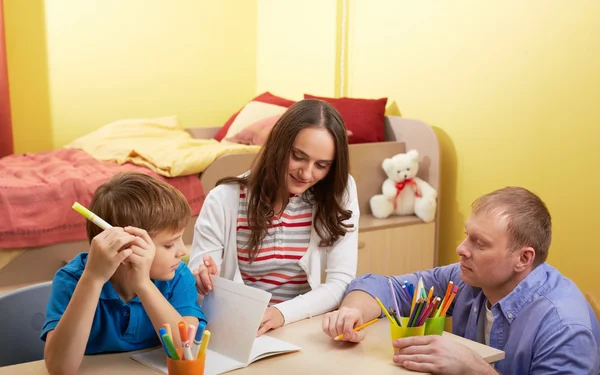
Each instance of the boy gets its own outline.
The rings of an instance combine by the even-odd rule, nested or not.
[[[172,328],[175,347],[181,347],[177,327],[180,320],[197,326],[199,319],[207,322],[198,303],[194,277],[185,264],[180,260],[187,250],[183,243],[182,235],[191,214],[187,200],[179,191],[166,183],[144,174],[128,172],[115,175],[96,190],[89,209],[114,227],[104,230],[87,220],[86,227],[91,246],[88,253],[81,253],[57,272],[54,278],[41,338],[46,342],[44,356],[49,374],[74,374],[79,367],[84,354],[138,350],[160,345],[157,331],[167,322]]]

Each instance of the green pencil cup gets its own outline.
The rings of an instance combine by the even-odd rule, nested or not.
[[[446,319],[445,315],[440,317],[430,318],[426,319],[424,326],[424,335],[442,335],[445,327]]]

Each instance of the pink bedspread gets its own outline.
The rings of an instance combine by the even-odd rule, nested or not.
[[[86,240],[85,218],[71,208],[75,200],[85,206],[89,205],[95,189],[116,173],[123,171],[138,171],[166,181],[181,191],[188,200],[194,216],[198,214],[204,200],[204,194],[200,180],[196,175],[168,178],[159,175],[146,168],[130,164],[120,165],[116,163],[96,160],[84,151],[73,149],[61,149],[41,153],[14,155],[0,159],[0,248],[13,248],[43,246],[61,242]]]

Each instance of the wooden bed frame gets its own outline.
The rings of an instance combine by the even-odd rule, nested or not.
[[[393,116],[385,117],[385,128],[386,142],[349,145],[351,173],[356,180],[361,214],[359,226],[359,275],[368,272],[388,274],[414,271],[436,265],[438,250],[440,176],[440,151],[437,137],[430,126],[420,121]],[[438,213],[434,222],[425,224],[415,216],[376,219],[370,214],[369,201],[370,197],[381,192],[381,186],[386,177],[381,166],[383,159],[410,149],[415,149],[419,151],[421,162],[418,176],[427,181],[438,190]],[[16,287],[52,279],[56,271],[75,255],[88,250],[88,241],[78,241],[25,249],[0,249],[0,288]],[[257,154],[228,154],[220,157],[201,173],[200,178],[205,194],[209,192],[220,178],[240,174],[249,169]],[[213,138],[219,127],[204,127],[186,129],[194,138],[205,139]],[[192,243],[194,224],[198,216],[193,216],[184,233],[184,242],[188,245]]]

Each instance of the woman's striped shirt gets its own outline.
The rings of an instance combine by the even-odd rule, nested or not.
[[[302,196],[292,196],[281,217],[282,218],[272,217],[268,229],[268,233],[264,238],[260,250],[251,264],[249,260],[249,253],[246,249],[246,245],[250,237],[247,212],[247,197],[245,187],[241,185],[237,222],[237,254],[240,271],[245,284],[264,290],[272,294],[270,304],[276,304],[293,298],[310,290],[306,274],[298,263],[307,250],[310,240],[312,221],[312,206],[303,200]]]

